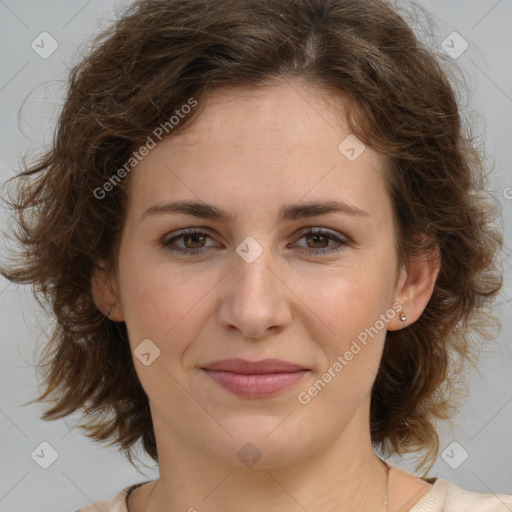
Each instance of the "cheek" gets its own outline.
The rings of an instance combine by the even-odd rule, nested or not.
[[[337,350],[344,350],[357,335],[375,324],[381,314],[385,313],[392,297],[392,280],[391,265],[376,255],[367,254],[352,260],[350,266],[329,269],[325,274],[305,277],[301,278],[301,290],[299,294],[304,301],[329,328],[329,341],[334,342]],[[382,329],[381,321],[377,327]]]
[[[179,409],[190,406],[188,395],[183,393],[187,375],[184,371],[184,355],[193,343],[200,335],[203,324],[202,319],[207,318],[211,311],[207,311],[208,303],[205,296],[215,283],[210,273],[207,283],[204,278],[189,275],[181,269],[147,265],[141,269],[130,274],[123,289],[123,311],[137,374],[142,385],[154,406],[163,409]],[[151,358],[158,354],[148,366],[138,359],[138,353],[144,353],[137,347],[147,338],[158,347],[159,353],[150,345]]]
[[[216,272],[200,272],[185,270],[184,267],[138,261],[127,256],[124,262],[122,281],[122,306],[131,345],[133,350],[143,339],[150,339],[160,348],[162,360],[170,358],[170,365],[174,366],[177,355],[181,354],[200,332],[202,323],[200,319],[212,312],[204,310],[208,307],[207,295],[222,276],[218,277]]]
[[[306,387],[300,387],[301,394],[298,401],[308,414],[326,417],[326,410],[333,421],[332,426],[348,421],[371,391],[380,363],[386,332],[385,324],[380,318],[380,314],[385,314],[390,294],[390,274],[384,272],[382,260],[373,259],[373,264],[366,258],[360,265],[333,271],[329,279],[325,281],[325,286],[318,286],[320,279],[311,279],[304,284],[303,293],[308,295],[306,301],[330,327],[329,336],[316,336],[316,341],[322,350],[323,356],[322,367]]]

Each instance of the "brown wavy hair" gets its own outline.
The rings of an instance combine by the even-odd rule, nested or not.
[[[15,283],[31,283],[40,303],[49,306],[56,321],[53,333],[38,363],[44,374],[44,392],[34,400],[48,403],[42,419],[53,420],[81,410],[86,420],[80,425],[93,440],[117,443],[131,462],[135,445],[140,439],[146,454],[159,461],[148,400],[135,371],[124,322],[111,322],[93,303],[90,278],[98,257],[107,259],[109,269],[116,269],[119,241],[128,203],[129,174],[100,199],[95,194],[163,122],[194,97],[200,106],[184,117],[172,132],[179,133],[197,117],[206,94],[215,88],[233,86],[260,87],[279,79],[297,79],[349,100],[348,119],[352,132],[367,145],[387,156],[386,185],[393,201],[397,253],[400,265],[439,246],[442,265],[430,300],[419,320],[401,330],[388,332],[381,363],[372,391],[370,425],[373,444],[385,454],[424,453],[417,468],[434,463],[440,446],[435,421],[449,418],[456,412],[462,371],[467,362],[474,363],[499,322],[489,307],[503,284],[500,264],[501,233],[494,223],[501,213],[486,188],[489,180],[483,152],[465,124],[446,62],[415,34],[407,20],[408,12],[384,0],[141,0],[131,5],[123,16],[96,38],[79,63],[72,68],[66,97],[51,147],[31,165],[25,165],[16,177],[15,197],[9,201],[16,220],[17,253],[1,273]]]

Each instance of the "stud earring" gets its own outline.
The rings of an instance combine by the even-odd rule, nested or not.
[[[406,322],[407,321],[407,317],[404,312],[402,312],[399,317],[402,322]]]

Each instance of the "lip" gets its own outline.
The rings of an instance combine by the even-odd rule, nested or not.
[[[224,371],[229,372],[243,374],[258,374],[281,373],[289,373],[307,369],[299,365],[278,359],[265,359],[253,362],[239,358],[232,358],[230,359],[225,359],[210,363],[202,367],[203,369]]]
[[[275,395],[296,384],[310,370],[293,363],[277,359],[267,359],[253,362],[241,359],[225,359],[205,365],[201,368],[213,381],[223,388],[239,396],[250,398],[261,398]]]

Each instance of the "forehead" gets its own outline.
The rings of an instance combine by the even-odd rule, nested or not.
[[[333,132],[342,131],[349,131],[345,110],[348,99],[318,86],[299,80],[283,80],[256,87],[238,86],[221,87],[214,89],[207,94],[199,107],[200,115],[186,130],[168,139],[172,144],[185,146],[191,144],[212,143],[233,146],[247,146],[252,140],[272,147],[283,143],[304,145],[313,147],[317,135],[321,137],[326,130]]]
[[[284,82],[257,89],[238,87],[220,88],[207,95],[198,116],[183,132],[163,140],[137,165],[133,173],[132,194],[136,199],[138,209],[147,208],[158,202],[173,199],[201,199],[210,203],[221,203],[223,207],[237,209],[251,207],[252,203],[268,210],[274,203],[277,211],[283,203],[322,199],[343,199],[363,209],[376,210],[376,197],[386,193],[383,178],[384,159],[381,155],[353,139],[345,115],[345,104],[340,96],[330,95],[323,89],[299,82]],[[357,159],[347,159],[346,144],[354,146]]]

